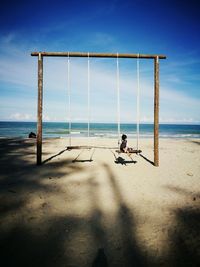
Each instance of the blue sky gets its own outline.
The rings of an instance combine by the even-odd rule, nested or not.
[[[200,6],[200,1],[196,0],[185,1],[169,0],[141,0],[123,1],[119,0],[105,1],[41,1],[15,1],[3,0],[1,2],[0,15],[0,120],[25,121],[35,121],[37,113],[37,58],[29,56],[32,51],[69,51],[162,54],[166,55],[168,59],[160,61],[160,122],[167,123],[200,123],[200,18],[199,14]],[[90,63],[91,91],[91,121],[104,122],[116,121],[117,115],[116,74],[116,59],[91,59]],[[44,121],[68,121],[67,76],[67,58],[44,58]],[[73,121],[87,121],[87,59],[72,58],[70,62],[71,72],[71,95],[72,113],[71,117]],[[126,122],[134,122],[136,118],[136,60],[128,60],[120,59],[121,121]],[[140,114],[141,122],[152,122],[153,118],[153,60],[140,60],[140,89],[141,93]]]

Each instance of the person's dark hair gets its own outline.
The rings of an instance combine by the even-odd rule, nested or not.
[[[127,135],[123,134],[122,136],[122,140],[126,140],[127,139]]]

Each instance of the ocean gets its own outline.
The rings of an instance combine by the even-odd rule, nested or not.
[[[200,125],[160,124],[159,130],[160,138],[200,138]],[[26,138],[30,132],[36,133],[36,122],[0,122],[0,138],[11,137]],[[117,130],[117,124],[111,123],[90,123],[90,137],[96,137],[117,138],[118,135]],[[68,123],[54,122],[43,122],[43,137],[53,138],[56,137],[69,137]],[[72,123],[71,136],[75,138],[76,137],[83,137],[87,136],[87,123]],[[140,138],[153,138],[153,124],[140,124]],[[136,137],[136,124],[121,124],[121,133],[125,133],[130,139]]]

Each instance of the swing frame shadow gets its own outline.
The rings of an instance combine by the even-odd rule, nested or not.
[[[117,159],[115,155],[112,151],[111,149],[114,149],[117,154],[118,152],[118,159],[120,156],[120,154],[134,154],[139,155],[152,164],[153,164],[153,162],[149,160],[141,154],[143,152],[140,150],[135,150],[131,152],[128,153],[117,150],[117,147],[98,146],[67,146],[66,148],[48,158],[44,160],[41,164],[44,164],[61,155],[65,152],[67,151],[76,150],[81,150],[81,151],[76,158],[72,160],[72,163],[81,162],[92,162],[93,160],[93,156],[96,148],[99,149],[103,149],[110,150],[113,154],[115,158],[115,163],[121,163],[122,165],[125,163],[137,163],[137,161],[132,161],[134,160],[128,161],[124,161],[123,164],[118,160]],[[90,155],[90,159],[82,160],[78,160],[79,157],[82,153],[84,149],[88,150],[89,149],[94,149],[91,156]]]
[[[126,58],[149,59],[154,59],[154,166],[159,166],[159,59],[166,59],[166,55],[159,55],[137,54],[132,54],[110,53],[95,53],[73,52],[31,52],[31,56],[38,56],[38,94],[37,117],[37,157],[36,161],[38,166],[42,164],[42,122],[43,100],[43,57],[87,57],[93,58],[91,57],[99,58],[97,57],[104,58]]]

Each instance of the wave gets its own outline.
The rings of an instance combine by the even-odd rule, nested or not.
[[[43,136],[52,138],[57,137],[66,137],[72,135],[74,138],[79,137],[87,137],[87,123],[73,123],[71,131],[66,127],[66,123],[43,123]],[[159,138],[200,138],[200,125],[165,125],[161,124],[159,127]],[[15,137],[26,138],[30,132],[36,132],[37,130],[36,123],[20,122],[0,122],[0,138],[5,137]],[[117,128],[117,124],[112,124],[98,123],[100,124],[91,123],[90,128],[90,137],[105,138],[118,138]],[[136,124],[121,124],[121,134],[125,133],[128,137],[132,139],[137,137],[136,132]],[[140,138],[153,138],[153,125],[141,124],[140,127]]]
[[[75,135],[81,134],[81,132],[79,131],[73,131],[71,132],[70,133],[70,134]]]

